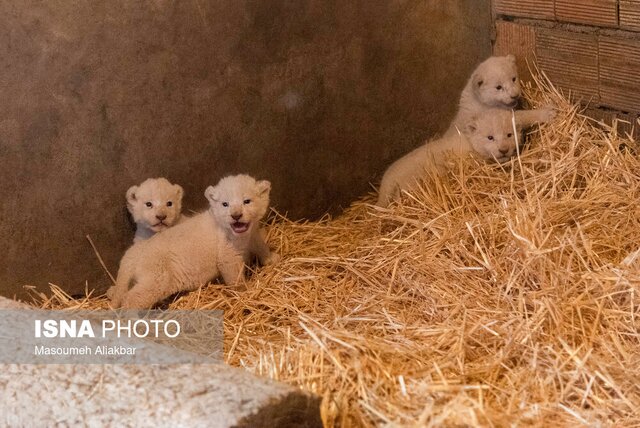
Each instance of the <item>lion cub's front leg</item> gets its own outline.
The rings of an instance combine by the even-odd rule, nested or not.
[[[546,106],[540,109],[526,110],[515,110],[515,120],[518,127],[523,128],[527,128],[532,126],[536,124],[547,123],[554,119],[556,115],[555,111],[551,106]]]
[[[280,256],[276,252],[272,252],[267,244],[264,239],[263,234],[264,230],[261,230],[253,235],[250,247],[250,252],[257,256],[261,265],[265,266],[277,263],[280,260]]]
[[[237,286],[241,285],[244,279],[244,260],[241,254],[233,253],[235,254],[230,254],[222,255],[219,260],[218,266],[225,285],[230,286]]]

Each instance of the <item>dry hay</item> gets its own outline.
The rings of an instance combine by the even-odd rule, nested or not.
[[[425,187],[388,209],[378,209],[361,200],[336,219],[296,223],[276,215],[271,222],[269,241],[285,256],[277,266],[257,270],[248,282],[248,291],[239,292],[215,284],[178,298],[170,308],[224,309],[226,362],[322,395],[322,415],[326,426],[417,425],[421,426],[610,425],[640,425],[639,270],[628,256],[640,245],[639,177],[640,165],[631,140],[580,115],[579,110],[547,84],[538,82],[538,88],[529,88],[526,95],[533,105],[553,103],[560,112],[553,124],[532,132],[530,145],[519,158],[504,166],[458,162],[449,176]],[[44,307],[106,308],[104,297],[71,300],[54,286],[54,295],[39,303]]]

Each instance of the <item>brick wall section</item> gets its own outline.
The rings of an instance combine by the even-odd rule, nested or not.
[[[638,115],[632,114],[628,114],[611,110],[607,110],[596,108],[587,108],[585,114],[595,119],[599,122],[602,122],[609,126],[615,127],[617,134],[623,136],[632,135],[637,140],[640,136],[640,124]]]
[[[560,30],[542,28],[536,30],[536,54],[539,67],[545,72],[552,82],[582,101],[599,102],[598,83],[598,63],[597,40],[595,34],[578,34]]]
[[[583,24],[614,27],[618,25],[617,0],[555,0],[555,18],[561,21]]]
[[[528,62],[530,59],[530,52],[535,52],[536,40],[536,33],[534,28],[530,26],[520,25],[513,23],[499,20],[496,24],[498,37],[495,42],[494,51],[502,55],[505,55],[510,53],[515,55],[517,59],[519,74],[522,80],[531,80],[531,75],[529,69]]]
[[[620,27],[624,29],[640,31],[640,0],[619,0],[619,19]]]
[[[554,19],[554,0],[494,0],[494,8],[496,13],[507,15],[539,19]]]
[[[505,0],[494,0],[494,13],[496,17],[496,37],[493,51],[497,55],[512,53],[519,57],[519,69],[525,81],[529,75],[525,62],[536,62],[539,67],[561,91],[588,106],[588,113],[595,118],[610,124],[618,118],[618,131],[623,134],[633,132],[636,137],[640,136],[640,124],[637,119],[640,112],[640,0],[529,0],[525,1]]]
[[[640,40],[629,40],[606,36],[600,36],[598,44],[600,63],[600,88],[601,102],[606,105],[616,107],[626,111],[640,111]]]

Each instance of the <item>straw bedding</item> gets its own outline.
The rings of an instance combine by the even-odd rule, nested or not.
[[[215,284],[177,298],[169,307],[225,310],[225,354],[227,363],[322,395],[322,416],[326,426],[416,425],[420,426],[607,425],[640,425],[640,281],[639,232],[640,164],[632,140],[579,114],[579,109],[542,81],[526,92],[532,105],[556,104],[559,114],[554,122],[532,132],[528,148],[508,165],[488,165],[468,161],[452,163],[451,174],[438,180],[427,179],[423,187],[387,210],[371,206],[372,195],[356,203],[337,218],[311,222],[292,222],[274,213],[269,223],[269,241],[284,257],[278,265],[253,271],[245,292]],[[72,300],[55,286],[51,297],[40,296],[39,306],[50,308],[106,308],[104,296]]]

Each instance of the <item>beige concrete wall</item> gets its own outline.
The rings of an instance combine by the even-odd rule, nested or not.
[[[458,95],[472,67],[490,53],[490,0],[458,0],[342,1],[326,0],[112,1],[0,1],[0,180],[4,195],[0,210],[0,236],[6,249],[0,263],[0,293],[11,297],[26,283],[45,288],[50,281],[74,293],[88,287],[104,289],[108,281],[84,235],[90,234],[112,272],[133,235],[124,204],[125,189],[151,176],[165,176],[185,187],[185,209],[199,210],[206,205],[202,191],[225,174],[243,172],[273,181],[273,204],[294,218],[314,217],[337,211],[368,191],[390,162],[445,127],[455,110]]]

